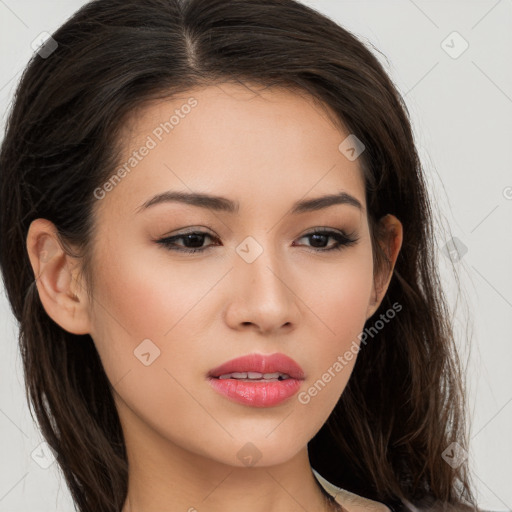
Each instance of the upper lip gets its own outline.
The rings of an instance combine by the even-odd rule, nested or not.
[[[278,372],[286,374],[293,378],[300,380],[304,380],[304,373],[299,364],[289,357],[281,353],[277,353],[270,355],[266,355],[254,353],[230,360],[215,368],[209,371],[208,377],[218,377],[221,375],[237,372],[258,372],[263,374],[268,373],[273,373]]]

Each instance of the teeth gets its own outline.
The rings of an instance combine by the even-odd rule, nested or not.
[[[244,380],[285,380],[290,378],[289,375],[280,372],[268,373],[263,374],[258,372],[232,372],[234,373],[225,374],[218,377],[220,379],[228,379],[230,378]]]

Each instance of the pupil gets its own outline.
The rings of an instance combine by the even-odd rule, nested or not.
[[[203,241],[201,237],[205,236],[204,235],[196,234],[187,234],[185,240],[188,240],[186,241],[190,242],[192,238],[192,248],[201,247]],[[194,241],[197,242],[199,242],[198,245],[194,245]],[[187,247],[190,247],[188,244]]]
[[[321,239],[325,239],[326,237],[326,235],[318,234],[313,234],[312,237],[312,245],[315,246],[314,240],[316,239],[318,242],[318,238],[315,237],[320,237]],[[320,244],[320,246],[322,245],[324,244]],[[323,240],[324,242],[326,241],[324,240]]]

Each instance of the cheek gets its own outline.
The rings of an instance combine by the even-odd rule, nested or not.
[[[110,258],[99,265],[97,293],[104,307],[99,309],[97,324],[112,324],[116,331],[121,330],[121,336],[136,341],[151,337],[164,342],[192,316],[201,308],[200,302],[214,286],[218,279],[218,273],[213,272],[201,264],[191,265],[184,262],[172,263],[170,258],[166,257],[165,249],[154,250],[145,248],[140,255],[135,251],[125,250],[117,251],[116,257]]]
[[[125,248],[98,265],[94,323],[95,333],[94,339],[106,373],[114,388],[117,405],[122,411],[120,416],[130,423],[132,430],[146,423],[167,437],[171,437],[184,446],[190,443],[191,430],[198,443],[202,436],[207,437],[205,430],[192,425],[204,426],[208,416],[205,411],[190,395],[195,386],[207,389],[206,384],[196,378],[200,372],[191,370],[199,350],[198,318],[205,313],[202,301],[218,280],[218,274],[189,270],[184,273],[159,256],[153,261],[142,259]],[[213,422],[210,426],[213,430],[217,426]],[[201,361],[196,361],[199,369]]]
[[[341,256],[338,264],[318,266],[314,279],[310,279],[306,286],[306,280],[302,280],[301,296],[308,307],[305,313],[309,319],[304,327],[314,341],[308,348],[308,353],[303,355],[310,363],[311,373],[307,388],[299,402],[306,405],[322,417],[322,413],[328,415],[337,402],[349,379],[357,358],[360,345],[360,335],[364,327],[372,292],[373,276],[373,266],[371,256],[371,250],[367,247],[360,247],[360,250]]]
[[[129,403],[132,410],[140,408],[149,421],[158,421],[162,427],[173,425],[179,432],[182,427],[185,435],[190,421],[204,422],[204,412],[184,390],[197,386],[208,389],[203,381],[203,373],[216,359],[211,339],[219,339],[213,331],[221,331],[224,326],[210,323],[219,316],[215,313],[226,306],[219,288],[232,291],[235,284],[218,280],[230,269],[223,266],[208,264],[208,260],[192,262],[172,260],[164,250],[142,250],[144,257],[128,247],[112,244],[109,253],[111,257],[98,264],[95,316],[95,343],[107,376],[118,392]],[[168,411],[183,411],[178,420]],[[155,361],[145,367],[144,360]]]
[[[371,249],[364,244],[357,248],[351,249],[334,261],[322,264],[317,264],[314,272],[302,273],[307,278],[299,278],[298,282],[302,283],[299,292],[304,301],[311,309],[313,314],[323,321],[325,335],[341,342],[344,338],[354,336],[354,331],[363,327],[372,295],[373,279],[373,269]]]

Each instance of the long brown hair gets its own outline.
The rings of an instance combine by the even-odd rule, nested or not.
[[[398,303],[403,309],[360,350],[351,378],[330,418],[308,445],[312,467],[333,484],[398,508],[402,499],[419,506],[474,504],[467,465],[448,465],[441,454],[454,441],[467,446],[464,387],[450,319],[435,260],[432,213],[406,105],[374,54],[351,33],[315,10],[292,0],[96,0],[85,5],[51,36],[58,45],[48,43],[41,54],[35,53],[23,74],[8,121],[0,156],[0,261],[5,287],[13,312],[20,325],[19,340],[23,360],[27,399],[47,442],[52,447],[76,505],[81,512],[120,512],[127,493],[128,465],[122,431],[112,396],[112,389],[90,335],[72,335],[50,319],[40,302],[25,243],[30,222],[39,217],[53,222],[65,247],[78,246],[84,274],[93,291],[93,272],[89,262],[94,231],[95,189],[105,183],[119,163],[120,135],[124,118],[155,98],[170,98],[194,87],[229,81],[283,87],[308,93],[335,114],[335,122],[362,141],[366,148],[359,159],[364,175],[375,270],[387,263],[378,243],[377,220],[390,212],[403,222],[404,240],[387,294],[369,324]]]

